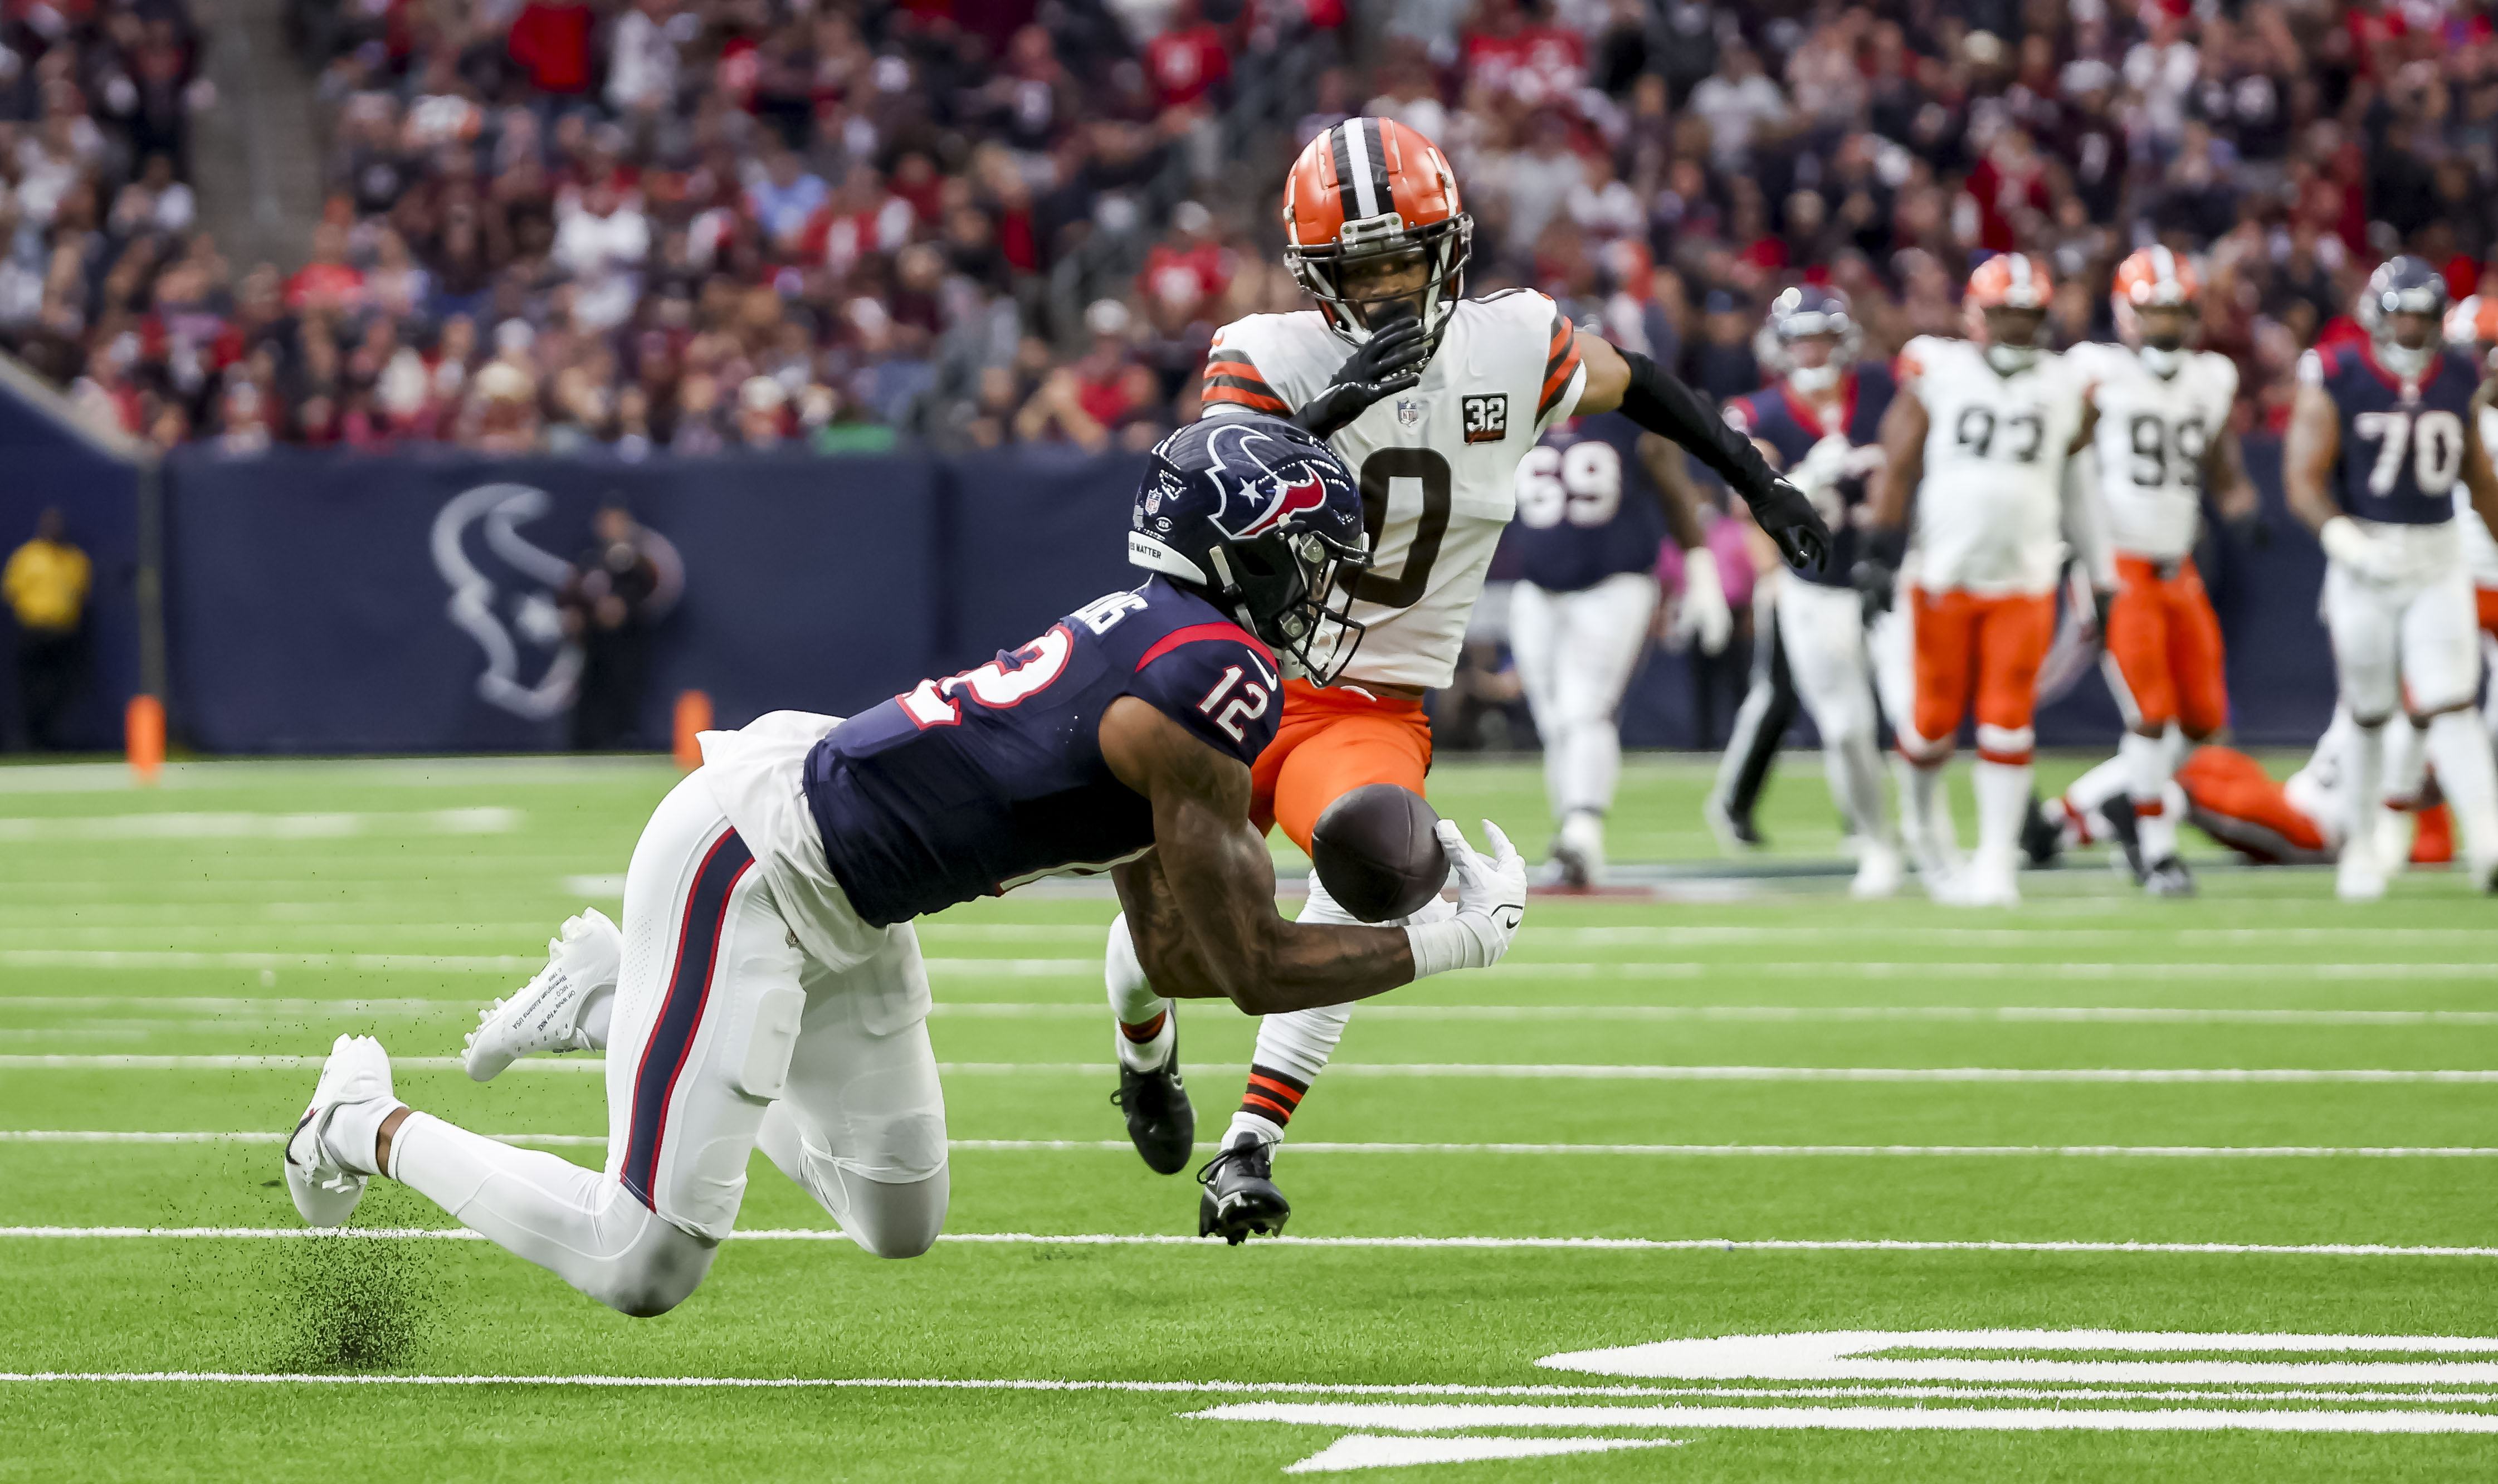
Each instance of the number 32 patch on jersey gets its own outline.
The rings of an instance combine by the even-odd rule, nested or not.
[[[1466,444],[1502,441],[1506,436],[1508,409],[1506,393],[1465,396],[1460,403]]]

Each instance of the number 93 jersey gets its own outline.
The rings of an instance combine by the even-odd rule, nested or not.
[[[1458,303],[1417,385],[1375,402],[1329,442],[1360,483],[1374,566],[1360,581],[1350,614],[1367,629],[1343,680],[1424,687],[1445,687],[1453,677],[1468,618],[1502,532],[1515,512],[1517,468],[1542,434],[1574,410],[1586,377],[1571,327],[1549,297],[1523,288]],[[1216,333],[1201,393],[1207,416],[1242,409],[1286,415],[1324,391],[1351,351],[1316,310],[1244,317]]]
[[[2433,358],[2417,380],[2405,380],[2379,365],[2369,346],[2304,353],[2298,366],[2301,378],[2322,386],[2336,406],[2340,436],[2339,500],[2345,512],[2359,520],[2385,524],[2434,525],[2453,519],[2453,491],[2460,477],[2465,450],[2465,422],[2478,379],[2469,358],[2441,353]]]
[[[1521,459],[1517,471],[1517,524],[1513,537],[1525,580],[1551,592],[1582,592],[1616,574],[1652,571],[1666,532],[1659,497],[1636,454],[1644,430],[1617,412],[1568,420],[1549,433]]]
[[[1930,591],[1960,590],[1980,596],[2037,595],[2053,591],[2063,560],[2061,477],[2081,419],[2084,386],[2073,369],[2055,353],[2041,352],[2031,367],[2007,375],[1995,370],[1975,343],[1922,336],[1910,341],[1899,359],[1902,386],[1917,396],[1931,418],[1913,516],[1920,586]]]
[[[2093,439],[2099,487],[2109,518],[2111,541],[2119,552],[2169,563],[2189,555],[2198,534],[2206,451],[2226,427],[2239,381],[2235,364],[2213,352],[2185,352],[2176,371],[2166,377],[2154,372],[2139,354],[2119,344],[2083,344],[2065,354],[2089,385],[2098,419]]]

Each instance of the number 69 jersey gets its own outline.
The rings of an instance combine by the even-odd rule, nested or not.
[[[1513,535],[1523,579],[1550,592],[1582,592],[1617,573],[1645,573],[1654,569],[1667,528],[1657,494],[1636,453],[1645,432],[1625,416],[1615,413],[1567,421],[1552,430],[1520,463],[1517,479],[1518,525]]]
[[[2453,519],[2452,490],[2460,478],[2465,448],[2465,423],[2478,377],[2468,358],[2440,353],[2416,380],[2405,380],[2381,367],[2367,346],[2322,354],[2311,350],[2301,358],[2300,376],[2316,381],[2330,396],[2338,415],[2340,439],[2340,501],[2345,512],[2359,520],[2381,524],[2436,525]]]
[[[1920,336],[1908,343],[1899,361],[1903,387],[1915,393],[1930,416],[1914,516],[1918,584],[1929,591],[1960,590],[1986,597],[2046,594],[2056,585],[2064,555],[2061,479],[2083,414],[2084,383],[2073,368],[2054,353],[2041,352],[2031,367],[2007,375],[1997,371],[1974,342]]]
[[[1522,288],[1457,304],[1418,385],[1374,403],[1329,442],[1360,483],[1374,564],[1358,586],[1351,615],[1367,629],[1343,681],[1442,687],[1452,680],[1468,619],[1503,530],[1516,512],[1516,469],[1543,433],[1574,410],[1586,376],[1570,326],[1550,298]],[[1227,406],[1284,415],[1322,392],[1351,352],[1316,310],[1244,317],[1217,332],[1206,368],[1202,398],[1208,415],[1223,415]]]
[[[1132,592],[1113,593],[1085,605],[1029,643],[957,675],[928,680],[836,726],[805,758],[802,787],[831,871],[862,919],[881,927],[1055,873],[1088,874],[1136,857],[1154,844],[1151,805],[1111,774],[1097,741],[1103,716],[1123,694],[1141,698],[1219,752],[1248,765],[1272,741],[1283,710],[1274,658],[1265,645],[1209,603],[1157,576]]]
[[[2066,360],[2084,373],[2099,415],[2092,440],[2112,543],[2118,551],[2164,564],[2191,554],[2198,532],[2204,458],[2212,440],[2226,431],[2239,381],[2235,364],[2213,352],[2184,352],[2174,372],[2164,377],[2153,371],[2138,353],[2117,344],[2083,344],[2066,351]]]

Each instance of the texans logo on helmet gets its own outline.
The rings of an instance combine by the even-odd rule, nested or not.
[[[1252,428],[1218,430],[1206,446],[1215,467],[1238,479],[1237,495],[1257,503],[1239,524],[1219,515],[1213,523],[1233,540],[1244,540],[1291,527],[1299,514],[1326,510],[1329,499],[1325,476],[1308,461],[1304,450]],[[1233,504],[1233,490],[1225,489],[1226,517]]]
[[[1265,509],[1245,528],[1233,532],[1235,538],[1246,539],[1286,526],[1294,515],[1303,511],[1323,509],[1327,500],[1326,487],[1322,478],[1304,465],[1299,470],[1300,477],[1296,483],[1284,484],[1279,477],[1274,495]]]

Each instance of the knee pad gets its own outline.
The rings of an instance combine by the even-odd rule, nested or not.
[[[871,1179],[827,1161],[815,1172],[826,1194],[838,1198],[824,1203],[858,1246],[869,1254],[887,1259],[909,1259],[926,1252],[942,1231],[950,1196],[950,1171],[943,1166],[919,1179],[907,1182],[887,1182]]]
[[[689,1297],[706,1276],[717,1251],[716,1244],[692,1235],[654,1215],[624,1250],[612,1259],[606,1278],[591,1295],[628,1317],[649,1318],[666,1313]]]

